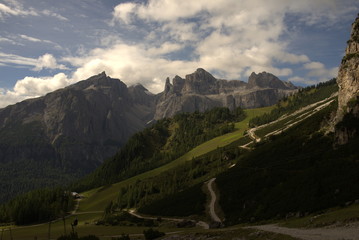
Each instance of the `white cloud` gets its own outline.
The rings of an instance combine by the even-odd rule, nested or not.
[[[10,64],[18,65],[23,66],[35,66],[37,61],[36,60],[36,59],[25,57],[20,56],[13,54],[8,54],[1,52],[0,53],[0,63],[7,65]]]
[[[46,9],[41,11],[39,11],[35,9],[30,7],[25,10],[25,9],[20,2],[13,0],[9,1],[7,1],[9,5],[6,5],[2,3],[0,3],[0,19],[4,19],[4,17],[9,16],[23,16],[21,17],[28,16],[40,16],[40,15],[52,17],[56,18],[63,21],[67,21],[69,20],[65,17],[59,14]]]
[[[21,101],[28,98],[32,98],[41,96],[47,93],[67,86],[73,82],[63,73],[59,73],[51,77],[42,77],[38,78],[32,77],[25,77],[24,79],[17,81],[16,85],[14,86],[13,90],[0,89],[0,107],[4,107],[11,104]]]
[[[183,46],[179,44],[167,42],[165,42],[159,47],[153,47],[148,49],[147,52],[148,54],[153,56],[162,55],[169,53],[172,53],[177,51],[181,49]]]
[[[42,42],[42,40],[37,38],[32,37],[25,35],[21,34],[23,35],[20,35],[21,38],[29,41],[36,42]]]
[[[21,67],[34,67],[30,70],[37,71],[39,71],[46,68],[49,69],[60,69],[64,70],[69,68],[62,64],[58,64],[57,61],[53,55],[47,53],[41,56],[37,59],[20,56],[17,55],[0,52],[0,64],[7,65],[13,65]]]
[[[40,78],[30,77],[26,77],[23,79],[18,81],[15,86],[13,90],[14,94],[18,95],[19,96],[40,96],[48,92],[67,86],[70,82],[70,81],[64,73],[59,73],[52,77],[44,77]]]
[[[62,64],[58,64],[57,61],[53,55],[47,53],[42,56],[39,57],[33,70],[38,71],[39,71],[45,68],[50,69],[60,69],[64,70],[68,68],[66,66]]]
[[[288,80],[294,83],[310,85],[314,85],[319,83],[320,82],[324,82],[329,80],[330,79],[337,77],[338,71],[338,67],[328,68],[326,68],[324,64],[319,62],[308,62],[303,65],[303,69],[306,71],[304,75],[306,76],[295,76],[288,78]]]
[[[16,7],[11,7],[2,3],[0,3],[0,18],[2,18],[5,16],[11,15],[20,16],[29,16],[27,15],[34,16],[38,16],[38,13],[32,9],[27,10],[21,9],[23,8],[19,5],[15,6]]]
[[[14,45],[24,45],[20,43],[19,43],[12,39],[3,37],[0,37],[0,44],[1,42],[4,43],[8,43]]]
[[[295,14],[299,20],[307,24],[321,23],[334,18],[330,15],[342,16],[351,9],[338,4],[339,0],[308,0],[298,1],[276,0],[272,1],[254,0],[250,1],[238,0],[227,0],[209,1],[205,0],[189,1],[163,0],[150,0],[145,3],[136,3],[130,2],[117,5],[113,12],[113,22],[119,21],[127,25],[135,24],[139,26],[143,25],[151,30],[147,45],[156,40],[156,44],[179,44],[180,49],[173,49],[173,52],[189,47],[194,49],[187,62],[193,62],[194,68],[199,66],[211,71],[221,72],[223,78],[232,78],[245,77],[253,71],[269,71],[280,76],[291,76],[292,70],[288,67],[279,67],[277,63],[290,65],[311,62],[307,55],[291,53],[287,47],[289,42],[280,37],[288,33],[285,23],[285,17],[287,13]],[[138,44],[146,45],[146,41]],[[155,53],[153,58],[157,57]],[[340,12],[337,8],[341,8]]]
[[[331,78],[336,77],[338,73],[338,67],[331,68],[327,69],[323,63],[317,62],[311,62],[303,65],[304,69],[308,70],[307,76],[312,77],[317,77],[321,79],[319,80],[327,80]]]
[[[117,5],[114,9],[113,14],[114,20],[119,19],[117,20],[121,20],[127,24],[128,24],[131,22],[132,14],[137,6],[137,4],[129,2],[128,3],[124,3]]]
[[[150,89],[151,92],[159,92],[163,90],[162,80],[163,82],[167,76],[173,76],[176,74],[186,74],[193,71],[195,63],[186,61],[173,61],[160,56],[162,54],[166,54],[171,48],[177,50],[179,46],[175,45],[168,45],[163,48],[153,48],[147,49],[145,45],[128,45],[123,43],[121,44],[117,44],[111,48],[101,49],[100,48],[92,50],[87,56],[81,57],[74,57],[64,58],[63,60],[79,67],[74,73],[72,77],[75,81],[82,80],[100,72],[105,71],[109,75],[113,77],[119,78],[128,85],[131,85],[140,82]],[[157,81],[161,78],[161,82]]]
[[[58,49],[63,49],[58,44],[53,42],[49,40],[46,40],[33,37],[26,35],[22,34],[18,36],[20,37],[20,38],[31,42],[40,43],[45,43],[53,45]]]
[[[68,18],[65,17],[57,13],[53,12],[49,10],[43,10],[41,13],[46,16],[54,17],[60,20],[65,21],[69,21]]]

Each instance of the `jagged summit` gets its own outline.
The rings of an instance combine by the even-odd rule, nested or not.
[[[179,76],[175,76],[171,83],[169,78],[166,79],[164,90],[157,104],[155,118],[160,119],[164,117],[170,117],[179,112],[184,112],[203,111],[215,107],[228,107],[232,109],[236,107],[250,108],[267,106],[275,104],[281,98],[291,93],[297,89],[293,84],[282,81],[272,74],[264,72],[258,74],[252,73],[249,79],[248,83],[237,80],[226,81],[228,80],[217,79],[203,68],[198,68],[195,72],[187,75],[183,79]]]
[[[247,88],[257,88],[255,87],[264,88],[269,88],[288,89],[295,89],[296,87],[292,84],[290,82],[286,82],[282,81],[277,77],[274,75],[270,73],[264,72],[256,74],[257,73],[251,72],[253,73],[249,76]]]
[[[218,80],[212,76],[214,75],[212,75],[208,72],[202,68],[198,68],[194,73],[186,75],[185,79],[188,81],[201,82],[212,83],[212,84],[216,82]]]

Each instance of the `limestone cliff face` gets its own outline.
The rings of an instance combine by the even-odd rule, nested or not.
[[[264,72],[258,74],[252,73],[247,83],[242,81],[234,80],[230,81],[224,80],[219,80],[215,78],[209,73],[200,67],[192,74],[186,75],[185,79],[177,76],[173,79],[171,84],[169,78],[166,79],[165,87],[158,100],[156,108],[155,119],[159,119],[172,116],[179,112],[205,111],[214,107],[226,107],[233,109],[237,107],[248,108],[262,107],[275,104],[278,100],[285,96],[297,91],[296,87],[290,83],[282,81],[272,74]]]
[[[352,29],[350,38],[347,42],[347,48],[339,69],[337,81],[339,87],[338,100],[338,108],[335,120],[335,130],[336,144],[342,145],[347,143],[349,139],[357,134],[359,118],[359,14],[358,16],[352,25]]]
[[[348,102],[355,100],[359,93],[359,15],[355,21],[352,25],[352,29],[351,34],[346,50],[346,54],[343,58],[340,67],[337,80],[339,88],[338,103],[337,122],[339,122],[343,117],[345,113],[350,112],[350,106],[348,109]]]

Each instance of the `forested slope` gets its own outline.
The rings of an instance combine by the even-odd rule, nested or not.
[[[240,107],[231,112],[226,108],[216,108],[202,113],[197,112],[193,113],[185,113],[179,114],[172,118],[164,119],[159,121],[152,126],[138,133],[131,137],[125,146],[113,157],[109,159],[99,168],[76,185],[76,190],[85,190],[117,182],[155,168],[176,159],[196,146],[210,139],[230,132],[234,130],[234,123],[242,120],[246,117],[244,112]]]

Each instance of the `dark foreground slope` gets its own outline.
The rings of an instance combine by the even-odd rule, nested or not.
[[[346,145],[336,148],[332,148],[335,141],[333,134],[325,136],[320,130],[324,118],[329,117],[335,108],[325,109],[282,134],[271,138],[246,156],[240,159],[236,167],[219,176],[217,180],[221,195],[220,204],[225,213],[228,224],[273,218],[282,218],[295,215],[302,215],[342,204],[357,199],[359,195],[359,186],[355,182],[359,181],[359,151],[357,147],[359,143],[359,138],[355,137]]]

